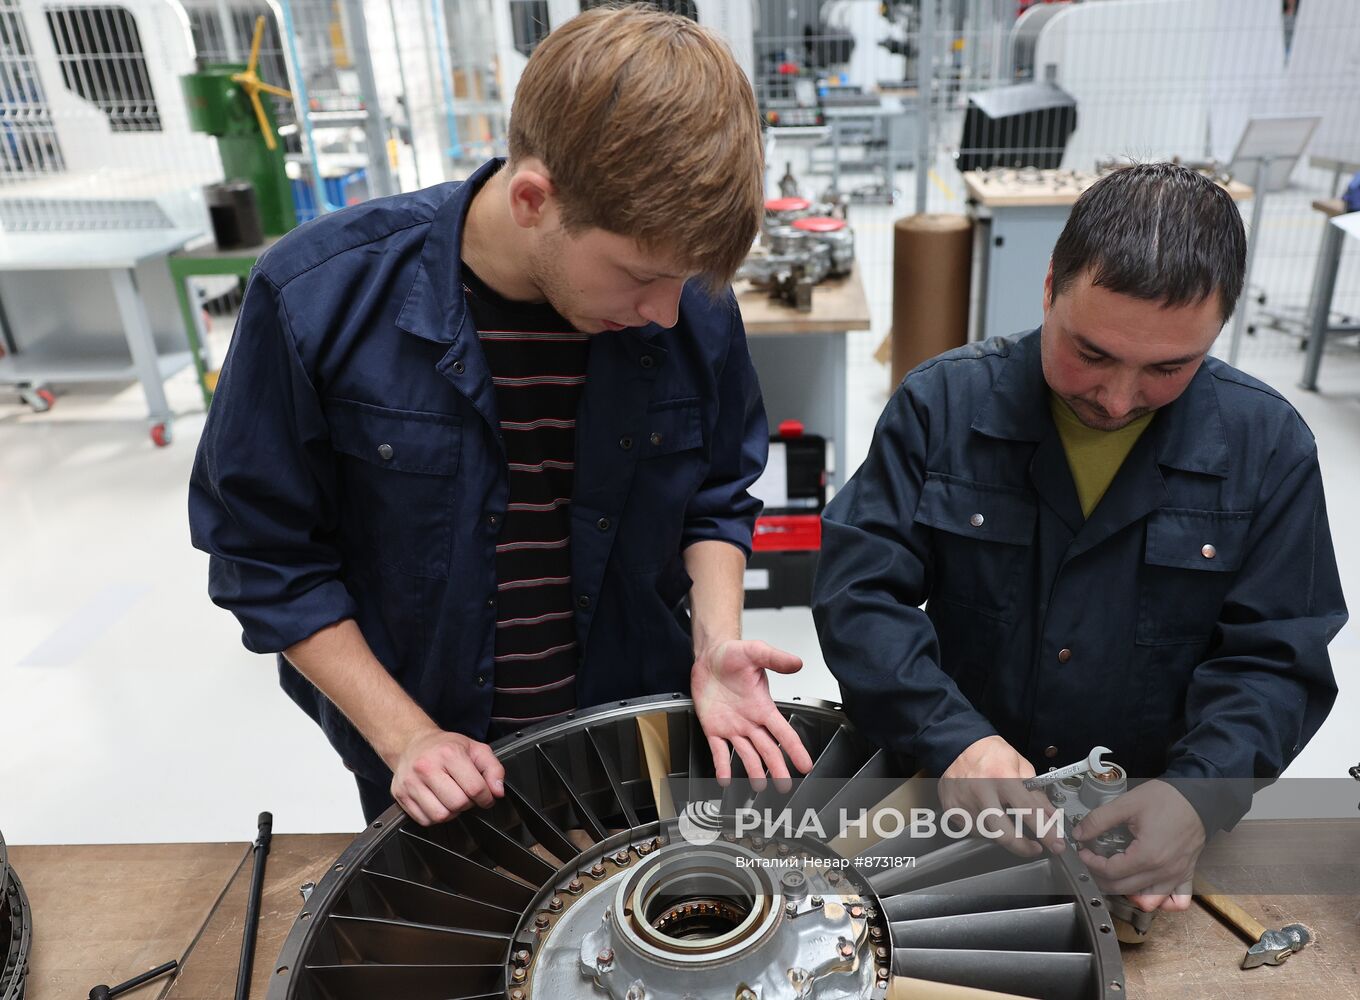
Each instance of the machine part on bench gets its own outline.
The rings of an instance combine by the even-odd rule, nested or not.
[[[3,836],[0,836],[0,1000],[24,1000],[32,938],[32,919],[28,900],[18,876],[9,865]]]
[[[793,196],[768,200],[761,234],[736,275],[801,312],[811,311],[812,287],[830,277],[845,277],[854,269],[854,234],[846,222],[843,204],[814,203],[804,198]]]
[[[983,838],[960,840],[899,826],[868,847],[846,836],[834,817],[885,814],[899,792],[930,783],[903,779],[912,770],[859,735],[835,706],[805,700],[779,705],[815,761],[813,771],[786,789],[753,790],[733,757],[734,782],[719,789],[711,753],[688,699],[677,695],[622,702],[582,711],[507,738],[494,747],[506,770],[506,795],[490,810],[465,812],[446,824],[422,828],[394,806],[362,833],[316,884],[274,965],[268,1000],[589,1000],[693,1000],[882,1000],[896,976],[1008,992],[1065,1000],[1120,997],[1126,987],[1111,918],[1076,852],[1024,861]],[[733,816],[784,813],[821,817],[839,836],[797,828],[743,830]]]

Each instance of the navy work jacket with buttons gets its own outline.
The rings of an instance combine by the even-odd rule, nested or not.
[[[492,160],[467,180],[368,203],[328,216],[295,231],[266,252],[252,276],[194,465],[188,506],[193,543],[210,554],[209,587],[212,600],[236,614],[250,650],[277,653],[336,621],[354,618],[375,654],[411,697],[442,727],[481,739],[488,730],[494,688],[495,546],[509,495],[495,389],[463,296],[459,246],[471,193],[499,164]],[[580,658],[576,685],[579,705],[687,689],[692,656],[683,603],[690,586],[681,550],[699,540],[723,540],[748,552],[759,503],[746,492],[764,467],[769,442],[766,420],[735,299],[685,287],[674,328],[651,326],[593,336],[578,419],[571,538],[573,600]],[[280,655],[281,685],[321,726],[351,769],[385,784],[388,770],[341,713]]]
[[[840,682],[846,709],[859,728],[938,775],[973,741],[998,733],[1040,770],[1082,759],[1099,744],[1134,777],[1165,777],[1184,792],[1210,832],[1235,823],[1247,810],[1254,784],[1276,778],[1319,727],[1337,693],[1326,646],[1346,620],[1313,436],[1293,408],[1269,387],[1212,358],[1205,361],[1181,396],[1157,412],[1088,519],[1083,517],[1064,448],[1052,419],[1037,330],[1017,339],[996,339],[945,353],[906,376],[880,419],[867,461],[826,510],[813,609],[827,662]]]

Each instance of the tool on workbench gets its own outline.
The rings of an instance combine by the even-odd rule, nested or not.
[[[1268,929],[1229,896],[1223,894],[1198,875],[1194,881],[1194,896],[1207,908],[1244,936],[1251,944],[1243,959],[1240,968],[1249,969],[1264,965],[1281,965],[1293,954],[1304,949],[1315,937],[1310,929],[1301,924],[1293,923],[1277,929]]]
[[[242,945],[235,996],[235,1000],[248,1000],[256,939],[260,915],[260,908],[266,863],[272,840],[272,813],[262,812],[258,819],[258,835],[253,848],[254,857],[252,875],[246,911]]]
[[[116,986],[111,987],[103,984],[93,987],[88,994],[89,1000],[109,1000],[174,971],[178,968],[178,962],[172,960]]]

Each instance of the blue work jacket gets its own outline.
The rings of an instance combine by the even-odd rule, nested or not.
[[[1015,339],[996,339],[946,353],[910,372],[886,406],[866,462],[827,509],[813,609],[827,662],[840,682],[847,713],[879,743],[910,755],[936,776],[976,739],[999,733],[1040,770],[1082,759],[1100,744],[1135,777],[1165,776],[1185,792],[1210,833],[1244,815],[1255,783],[1277,777],[1324,721],[1337,691],[1326,647],[1347,619],[1330,536],[1315,445],[1303,420],[1276,391],[1213,358],[1206,360],[1180,397],[1158,411],[1089,518],[1083,516],[1063,446],[1052,418],[1037,331]]]
[[[253,272],[200,444],[190,484],[189,513],[193,544],[210,554],[209,592],[215,602],[237,615],[247,649],[275,654],[338,620],[354,618],[377,657],[414,700],[443,728],[483,739],[489,724],[495,678],[496,542],[508,501],[508,475],[493,384],[459,280],[462,228],[473,190],[498,165],[493,160],[468,180],[371,202],[324,217],[287,235],[264,255]],[[767,423],[734,296],[712,299],[693,283],[684,290],[675,327],[650,326],[593,336],[578,419],[571,533],[572,583],[580,658],[576,685],[579,705],[687,689],[692,657],[684,604],[690,585],[681,550],[698,540],[724,540],[748,552],[759,503],[746,492],[764,467],[768,446]],[[350,768],[383,783],[389,771],[333,704],[279,656],[281,685],[321,726]]]

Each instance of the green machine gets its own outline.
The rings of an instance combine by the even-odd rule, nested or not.
[[[188,107],[191,129],[216,136],[226,179],[248,181],[254,188],[265,236],[280,236],[297,225],[290,184],[286,174],[283,150],[276,138],[276,126],[270,109],[260,98],[261,92],[291,99],[290,91],[263,82],[257,75],[258,58],[265,22],[263,15],[257,19],[248,64],[210,64],[180,79]]]

